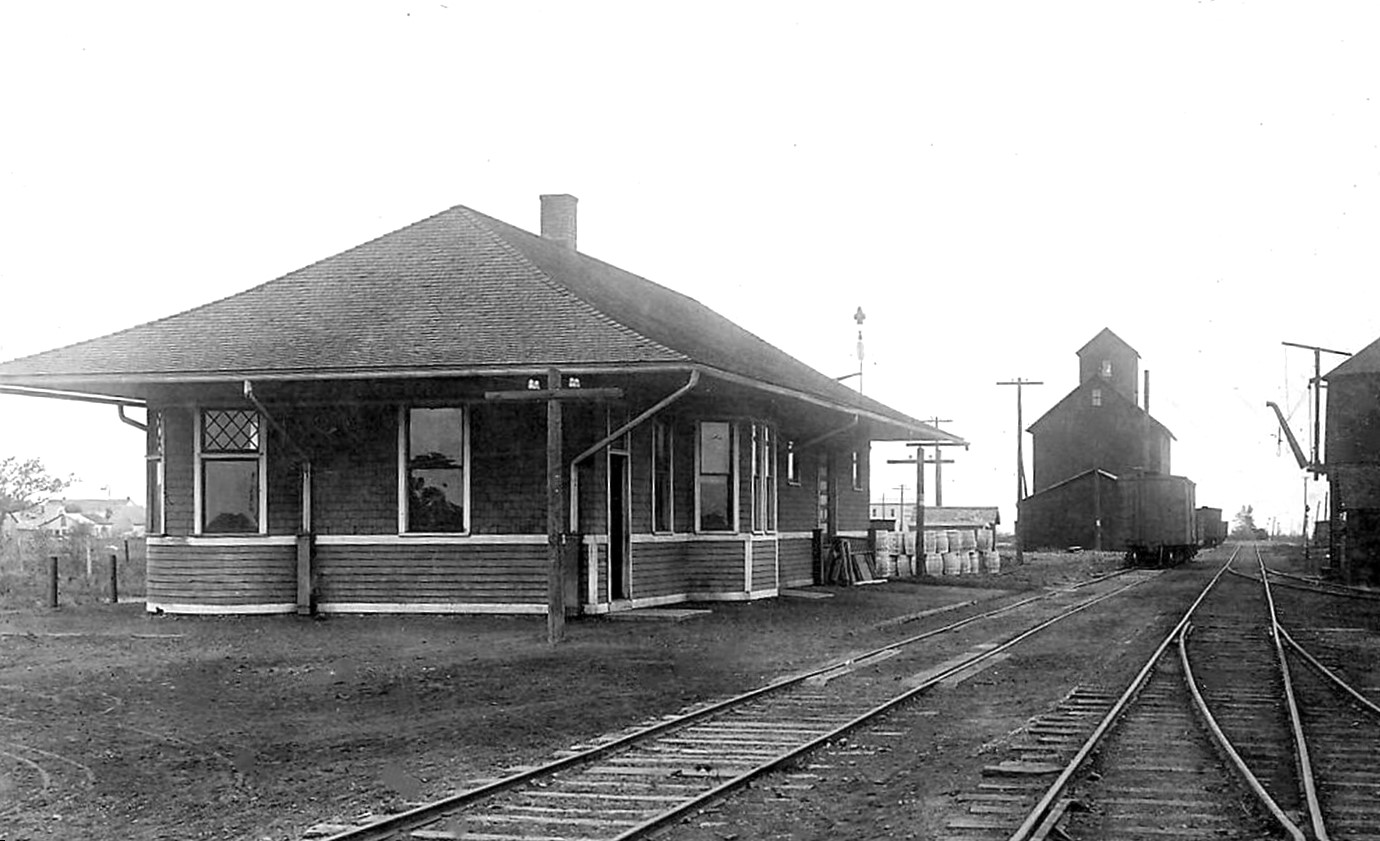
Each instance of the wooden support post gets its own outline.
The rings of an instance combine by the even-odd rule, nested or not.
[[[926,560],[927,556],[924,540],[925,518],[925,512],[924,451],[923,447],[917,447],[915,460],[917,473],[916,480],[915,526],[916,532],[916,548],[915,553],[916,575],[922,575],[927,574]],[[936,452],[940,452],[937,447]]]
[[[118,558],[117,554],[112,552],[109,556],[109,579],[110,601],[111,605],[118,604]]]
[[[561,372],[553,368],[547,371],[547,388],[541,389],[530,387],[525,390],[485,391],[485,400],[492,402],[526,402],[539,400],[545,402],[547,415],[547,481],[548,587],[548,640],[553,644],[563,640],[565,616],[565,593],[564,570],[566,547],[569,536],[565,530],[567,520],[563,455],[563,427],[562,402],[566,400],[606,400],[621,399],[624,393],[618,388],[561,388]]]
[[[59,557],[56,555],[49,556],[48,574],[47,603],[49,608],[58,608],[58,599]]]
[[[312,598],[312,568],[313,536],[309,533],[299,533],[296,537],[296,613],[300,616],[311,615],[313,611]]]
[[[565,538],[563,527],[565,510],[563,472],[563,421],[561,400],[553,398],[547,401],[547,521],[548,543],[548,643],[555,644],[563,640],[565,622],[563,560],[564,555],[562,544]],[[552,368],[547,375],[547,390],[553,394],[560,389],[560,373]]]

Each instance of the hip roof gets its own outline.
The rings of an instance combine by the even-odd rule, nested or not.
[[[101,337],[0,364],[0,384],[41,386],[72,382],[197,381],[230,377],[416,375],[556,366],[665,367],[697,367],[808,395],[839,407],[870,413],[902,425],[919,438],[960,440],[867,397],[808,366],[686,295],[464,206],[457,206],[248,290],[181,313]]]

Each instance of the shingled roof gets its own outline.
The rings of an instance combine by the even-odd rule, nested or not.
[[[1140,356],[1138,352],[1116,334],[1108,328],[1104,328],[1076,352],[1076,355],[1081,356],[1092,347],[1106,343],[1119,345],[1124,347],[1138,358]]]
[[[63,388],[109,383],[113,392],[135,383],[208,381],[259,378],[462,375],[549,366],[632,369],[698,368],[808,395],[832,405],[873,414],[937,439],[953,438],[827,377],[687,296],[466,207],[460,205],[231,297],[105,336],[0,364],[0,384]]]
[[[1145,415],[1150,423],[1173,440],[1178,440],[1166,426],[1116,389],[1104,387],[1103,383],[1096,379],[1089,379],[1075,388],[1028,427],[1027,431],[1033,434],[1056,418],[1066,414],[1076,405],[1084,403],[1087,399],[1087,393],[1096,388],[1102,388],[1102,399],[1109,405],[1119,405],[1139,415]]]
[[[1353,355],[1325,375],[1324,379],[1330,380],[1335,377],[1353,375],[1371,375],[1380,374],[1380,339],[1378,339]]]

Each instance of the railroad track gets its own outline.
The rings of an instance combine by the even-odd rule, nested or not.
[[[1158,572],[1136,570],[1103,577],[1074,587],[1029,598],[873,649],[856,657],[596,743],[575,746],[566,756],[538,767],[522,769],[459,794],[334,834],[328,841],[473,839],[477,841],[622,840],[642,837],[835,740],[938,685],[999,661],[1006,650],[1048,627],[1153,578]],[[965,654],[936,665],[918,644],[1004,614],[1030,615],[1024,628],[999,642],[973,645]]]
[[[1380,769],[1373,758],[1380,752],[1380,709],[1294,640],[1280,623],[1266,569],[1257,549],[1258,578],[1242,574],[1223,578],[1237,560],[1237,551],[1210,582],[1090,736],[1010,837],[1011,841],[1051,838],[1141,839],[1153,837],[1339,839],[1380,840]]]
[[[1265,572],[1274,579],[1277,585],[1292,589],[1326,595],[1380,602],[1380,590],[1372,588],[1349,586],[1311,576],[1304,576],[1265,567]]]

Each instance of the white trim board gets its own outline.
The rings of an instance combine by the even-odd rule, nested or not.
[[[297,607],[296,603],[235,604],[189,604],[147,601],[145,610],[149,613],[159,613],[198,615],[264,615],[273,614],[296,613]]]
[[[319,603],[316,608],[319,613],[394,614],[546,614],[548,609],[546,603],[366,603]]]
[[[149,546],[164,547],[189,546],[196,547],[243,547],[266,546],[295,546],[297,537],[290,535],[252,535],[230,536],[193,536],[151,536],[146,539]]]
[[[547,545],[548,538],[546,534],[476,535],[462,535],[418,534],[390,535],[319,535],[314,538],[315,545],[324,546],[341,545],[364,546],[457,545]]]

